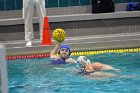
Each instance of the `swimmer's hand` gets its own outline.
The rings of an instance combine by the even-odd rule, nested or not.
[[[121,70],[119,69],[112,69],[115,70],[117,72],[121,72]]]
[[[63,41],[61,42],[55,41],[54,44],[58,46],[62,45]]]
[[[67,62],[72,63],[77,63],[77,61],[71,58],[69,58],[65,61]]]
[[[112,67],[109,67],[108,70],[113,70],[117,72],[122,72],[120,70]]]

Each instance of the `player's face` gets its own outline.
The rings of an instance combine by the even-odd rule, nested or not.
[[[65,48],[61,48],[60,51],[60,53],[61,57],[66,58],[69,56],[69,50]]]

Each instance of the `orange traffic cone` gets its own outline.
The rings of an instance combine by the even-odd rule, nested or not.
[[[44,20],[43,32],[42,39],[42,45],[52,45],[51,37],[50,30],[50,26],[48,21],[48,17],[46,16],[45,15]]]

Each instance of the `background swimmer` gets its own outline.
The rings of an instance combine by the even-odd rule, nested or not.
[[[78,56],[77,63],[78,63],[80,68],[80,72],[79,73],[83,75],[88,75],[92,77],[96,77],[97,79],[97,77],[104,78],[113,77],[117,75],[110,73],[102,72],[100,71],[107,70],[111,70],[120,71],[117,69],[112,67],[112,66],[104,64],[97,62],[91,63],[89,59],[88,58],[84,56],[80,56],[79,58]]]

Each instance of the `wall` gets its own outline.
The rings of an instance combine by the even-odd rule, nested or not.
[[[78,6],[91,5],[92,0],[45,0],[46,2],[46,8],[63,7]],[[0,11],[4,11],[15,10],[21,10],[22,8],[22,0],[0,0]],[[133,1],[139,2],[138,1],[140,0],[114,0],[115,4],[120,3],[127,3]]]
[[[62,28],[66,31],[67,35],[67,37],[81,36],[96,35],[104,35],[108,34],[109,35],[114,34],[131,33],[140,33],[140,19],[139,17],[137,18],[128,18],[110,19],[106,19],[90,20],[76,21],[58,22],[51,22],[50,25],[51,29],[51,33],[52,33],[54,29],[58,28]],[[24,40],[24,25],[22,24],[18,25],[4,26],[0,26],[0,41],[19,40]],[[34,24],[34,27],[35,39],[39,39],[39,37],[38,24]]]
[[[103,20],[98,19],[98,20],[79,21],[75,21],[71,22],[72,21],[62,22],[54,22],[50,23],[51,28],[52,32],[55,28],[59,27],[63,28],[67,31],[68,35],[68,37],[76,36],[91,35],[99,35],[108,34],[127,33],[131,33],[135,32],[135,33],[139,32],[140,27],[139,18],[139,17],[137,18],[136,19],[134,14],[134,18],[126,18]],[[47,14],[48,15],[54,15],[59,16],[57,15],[74,14],[82,14],[91,13],[91,5],[88,5],[92,2],[89,0],[66,0],[71,2],[67,3],[60,3],[65,0],[61,0],[48,0],[48,1],[46,4],[47,10],[46,8]],[[0,28],[0,41],[17,40],[24,40],[24,24],[16,24],[14,25],[1,25]],[[22,10],[20,10],[22,5],[22,0],[1,0],[0,3],[0,4],[5,3],[5,5],[10,4],[12,5],[8,7],[13,7],[12,3],[14,2],[15,8],[12,8],[13,10],[9,11],[0,11],[0,19],[2,19],[2,21],[0,21],[1,22],[9,20],[9,22],[15,22],[15,19],[19,21],[24,21],[21,19],[22,15]],[[119,11],[124,9],[125,7],[125,2],[129,2],[131,0],[115,0],[116,11],[117,10]],[[38,24],[36,22],[34,25],[35,36],[35,40],[39,38],[38,28]],[[70,5],[73,6],[77,6],[75,7],[66,7]],[[60,5],[63,6],[67,6],[65,7],[60,7]],[[4,19],[6,18],[13,18],[11,19]],[[18,10],[14,10],[15,9],[20,9]],[[6,9],[10,9],[10,8],[6,8]],[[59,5],[58,2],[58,1],[59,1]],[[83,6],[80,5],[82,4]],[[55,1],[57,2],[54,2]],[[125,13],[124,14],[125,16]],[[19,17],[19,20],[18,19]],[[80,33],[82,34],[79,34]]]

